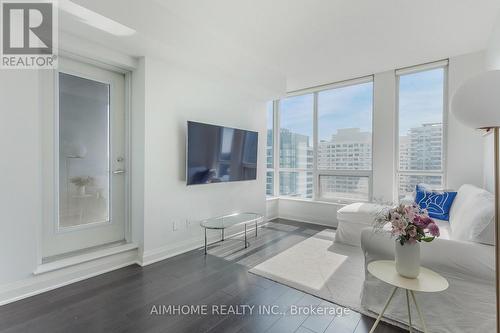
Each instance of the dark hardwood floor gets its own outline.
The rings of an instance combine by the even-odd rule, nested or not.
[[[204,256],[202,248],[145,267],[131,266],[0,307],[0,332],[41,332],[45,333],[70,332],[208,332],[212,333],[227,332],[271,332],[284,333],[288,332],[307,333],[367,333],[374,322],[372,318],[352,312],[346,316],[320,315],[290,315],[290,306],[295,305],[336,307],[334,304],[247,272],[249,268],[298,243],[324,228],[307,224],[281,220],[276,220],[259,229],[258,239],[250,238],[251,246],[247,249],[242,249],[242,242],[232,238],[219,245],[211,246],[208,256]],[[285,315],[257,314],[257,307],[252,315],[226,314],[188,314],[184,315],[150,314],[164,305],[207,305],[208,309],[213,305],[278,305]],[[406,331],[381,323],[376,332],[387,333]]]

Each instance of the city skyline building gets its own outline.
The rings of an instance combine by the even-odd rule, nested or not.
[[[363,131],[359,128],[343,128],[337,130],[329,140],[322,140],[318,143],[317,156],[317,168],[320,174],[318,184],[320,197],[328,199],[352,199],[369,200],[369,180],[368,176],[321,174],[330,171],[342,170],[346,171],[353,170],[370,171],[372,167],[372,133],[368,131]],[[279,194],[285,196],[312,198],[313,194],[313,167],[314,151],[312,145],[312,139],[307,135],[295,133],[283,128],[280,131],[280,146],[279,157],[280,165]],[[442,138],[443,132],[441,123],[429,123],[408,129],[407,134],[399,137],[399,171],[440,171],[442,167]],[[442,184],[442,177],[438,175],[414,175],[400,174],[399,179],[399,194],[412,193],[416,184],[423,183],[438,187]],[[268,165],[272,165],[273,149],[272,145],[267,147],[267,153]],[[267,192],[273,193],[273,177],[268,173]],[[272,130],[268,130],[268,136],[272,136]]]

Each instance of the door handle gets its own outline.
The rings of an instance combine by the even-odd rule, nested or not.
[[[119,170],[115,170],[114,169],[113,174],[124,174],[126,171],[122,169],[117,169]]]

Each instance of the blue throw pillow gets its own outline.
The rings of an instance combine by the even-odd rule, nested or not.
[[[443,192],[431,191],[427,189],[421,185],[416,185],[416,191],[415,202],[423,209],[427,210],[430,217],[442,220],[449,221],[449,212],[451,208],[453,202],[458,192],[451,192],[445,191]]]

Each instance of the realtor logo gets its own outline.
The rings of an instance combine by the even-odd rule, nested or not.
[[[53,1],[47,0],[15,1],[11,0],[1,0],[1,7],[2,28],[1,39],[2,44],[1,51],[1,68],[28,69],[48,69],[56,67],[57,53],[57,34],[56,23],[57,9],[54,5]]]

